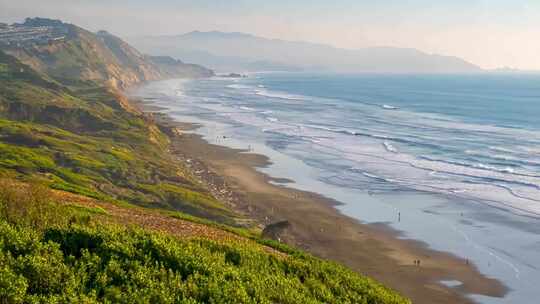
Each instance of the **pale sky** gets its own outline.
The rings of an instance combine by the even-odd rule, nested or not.
[[[369,46],[390,46],[415,48],[427,52],[460,57],[485,68],[508,67],[540,70],[540,0],[376,0],[284,0],[263,1],[249,0],[198,0],[194,1],[176,0],[0,0],[0,22],[18,22],[29,16],[56,17],[92,30],[105,29],[120,36],[178,34],[196,30],[207,31],[211,30],[245,32],[269,38],[326,43],[337,47],[354,49]]]

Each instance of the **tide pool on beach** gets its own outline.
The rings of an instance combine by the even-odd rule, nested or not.
[[[486,275],[502,281],[511,290],[504,299],[470,296],[482,303],[534,303],[540,294],[536,282],[540,281],[540,105],[540,77],[531,75],[520,76],[488,75],[445,76],[427,75],[325,75],[294,73],[251,74],[249,78],[235,79],[217,78],[190,81],[175,80],[150,83],[133,93],[180,121],[198,123],[203,126],[195,131],[211,143],[248,150],[268,156],[273,164],[260,170],[272,176],[293,180],[286,186],[319,193],[343,203],[335,207],[343,213],[365,223],[384,223],[401,232],[400,237],[422,241],[431,248],[452,253],[473,263]],[[459,289],[459,282],[442,283],[448,285]]]

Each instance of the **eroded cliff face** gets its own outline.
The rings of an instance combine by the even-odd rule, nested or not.
[[[29,36],[17,42],[16,37],[8,43],[0,43],[0,49],[16,58],[26,65],[63,83],[90,81],[107,85],[112,88],[120,91],[142,82],[170,78],[208,77],[213,75],[212,71],[200,66],[185,64],[171,58],[167,60],[152,60],[153,57],[145,56],[125,42],[119,38],[104,31],[93,33],[79,27],[54,20],[42,19],[36,20],[28,18],[25,23],[14,28],[27,29],[46,29],[52,33],[52,37],[43,38],[39,36]]]

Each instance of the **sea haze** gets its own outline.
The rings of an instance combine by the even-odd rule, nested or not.
[[[344,213],[367,223],[384,222],[403,232],[405,237],[420,239],[436,249],[448,251],[475,262],[481,271],[506,283],[512,290],[504,300],[472,296],[484,303],[528,303],[538,292],[532,283],[540,281],[540,237],[540,97],[540,76],[530,75],[343,75],[292,73],[259,73],[242,79],[216,78],[192,81],[175,80],[151,83],[135,93],[164,108],[166,112],[183,121],[200,122],[205,126],[198,130],[209,142],[253,150],[269,156],[275,164],[262,170],[274,176],[290,178],[296,182],[289,186],[322,193],[344,203],[339,208]]]

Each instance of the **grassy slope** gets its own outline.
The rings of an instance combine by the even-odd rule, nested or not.
[[[95,201],[90,205],[68,195],[69,205],[59,205],[55,203],[56,196],[38,184],[14,187],[12,183],[0,179],[0,279],[0,299],[5,303],[95,303],[99,302],[122,303],[402,303],[409,302],[375,282],[334,263],[324,261],[283,246],[275,246],[284,252],[261,245],[262,241],[252,235],[249,239],[213,228],[193,229],[190,237],[173,229],[185,229],[185,223],[155,212],[137,208],[139,222],[124,222],[122,215],[127,209]],[[160,227],[147,228],[142,223],[145,213],[156,222],[164,221],[167,233],[157,232]],[[132,225],[137,223],[145,229]]]

